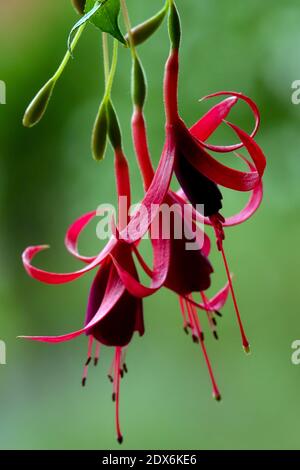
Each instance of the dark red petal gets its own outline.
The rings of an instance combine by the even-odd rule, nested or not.
[[[167,196],[171,197],[174,202],[180,205],[183,212],[187,216],[189,220],[197,220],[198,215],[197,211],[193,208],[191,204],[189,204],[184,193],[181,188],[177,193],[170,191]],[[206,233],[197,225],[198,239],[203,239],[201,250],[204,256],[208,257],[210,253],[211,249],[211,244],[210,239]],[[203,217],[200,221],[203,223]]]
[[[88,331],[88,334],[92,334],[99,342],[108,346],[126,346],[130,341],[135,330],[137,329],[141,335],[143,332],[142,305],[141,300],[131,295],[129,291],[125,290],[118,300],[114,305],[106,316]],[[107,282],[107,280],[116,275],[116,268],[110,260],[108,263],[108,273],[107,266],[102,274],[100,269],[100,275],[96,282],[95,288],[90,299],[88,313],[86,320],[86,324],[90,324],[94,316],[98,311],[102,301],[103,295],[103,288]],[[120,242],[114,251],[114,253],[117,258],[122,256],[124,263],[133,279],[138,281],[138,275],[131,254],[131,247],[127,244]],[[106,292],[111,288],[108,281]],[[96,298],[99,294],[100,299]]]
[[[175,172],[177,179],[188,199],[196,209],[198,205],[198,212],[203,212],[204,215],[208,217],[218,213],[222,208],[222,201],[223,197],[221,192],[216,184],[194,168],[194,167],[183,155],[179,154],[176,159],[175,168]]]
[[[262,180],[260,182],[251,193],[251,195],[246,205],[241,211],[234,215],[226,218],[224,222],[222,222],[223,227],[228,227],[238,225],[246,221],[253,216],[260,206],[262,201],[263,195],[263,185]],[[204,217],[197,211],[193,210],[193,219],[203,224],[204,223],[211,226],[212,225],[211,221],[208,217]],[[187,199],[182,189],[181,189],[176,193],[176,197],[181,200],[185,203],[187,203]],[[243,156],[239,154],[235,154],[240,158],[247,164],[250,170],[254,171],[255,168],[253,164],[250,162]]]
[[[193,239],[190,225],[187,225],[179,214],[174,213],[174,221],[173,228],[182,224],[183,227],[182,236],[178,238],[175,237],[175,232],[171,234],[171,244],[170,263],[168,275],[165,284],[166,287],[180,295],[184,296],[194,292],[198,292],[208,289],[210,285],[210,276],[213,271],[212,267],[209,261],[203,254],[199,245],[197,249],[197,242]],[[189,246],[192,241],[195,241],[194,250]]]
[[[126,290],[124,293],[116,304],[106,316],[94,327],[90,331],[91,333],[98,341],[107,346],[119,346],[123,347],[128,345],[131,340],[135,330],[138,328],[140,332],[140,327],[136,320],[140,321],[140,317],[142,306],[142,300],[134,297]]]
[[[100,266],[94,279],[89,293],[88,302],[85,321],[84,325],[88,325],[92,320],[99,309],[103,300],[106,290],[112,264],[109,257],[101,266]]]
[[[144,318],[143,311],[143,304],[141,301],[137,303],[136,318],[135,327],[135,331],[137,331],[141,337],[142,336],[143,336],[145,332]]]

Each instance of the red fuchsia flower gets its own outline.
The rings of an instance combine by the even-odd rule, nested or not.
[[[206,311],[210,326],[215,337],[217,337],[215,314],[221,316],[218,310],[222,307],[227,299],[229,291],[232,287],[230,275],[228,271],[228,283],[217,296],[209,301],[204,293],[210,283],[208,272],[209,266],[203,262],[203,257],[209,256],[210,244],[208,237],[204,238],[204,246],[197,251],[188,251],[186,247],[188,240],[184,238],[178,240],[174,237],[170,237],[170,268],[164,286],[178,294],[186,332],[191,329],[194,341],[200,340],[212,379],[214,397],[221,398],[212,375],[212,371],[204,344],[204,334],[199,335],[199,323],[194,320],[196,313],[196,307]],[[139,165],[143,179],[145,192],[147,191],[154,177],[154,171],[148,147],[146,127],[143,112],[146,90],[145,80],[142,67],[135,51],[134,50],[133,71],[132,76],[134,80],[133,84],[134,110],[132,121],[133,140]],[[218,127],[227,116],[233,106],[238,100],[237,96],[231,96],[211,109],[204,117],[192,127],[201,130],[203,137],[208,138]],[[249,203],[242,212],[224,223],[224,225],[231,225],[242,222],[251,216],[260,204],[262,193],[260,183],[254,191]],[[126,266],[115,262],[120,276],[127,287],[137,296],[148,296],[149,290],[138,283],[134,283],[126,270]],[[186,197],[182,191],[176,194],[169,190],[163,202],[170,206],[175,202],[182,206],[186,203]],[[209,195],[210,185],[220,194],[216,184],[199,174],[203,181],[207,181],[204,193]],[[205,219],[193,209],[193,219],[207,223],[211,219]],[[199,292],[203,300],[201,304],[195,302],[192,296],[192,292]],[[151,277],[153,273],[140,257],[138,256],[140,262],[147,274]],[[179,223],[185,224],[185,220],[178,214]],[[167,125],[167,137],[169,131],[172,132],[172,127]],[[250,170],[254,171],[253,166],[250,165]],[[197,184],[201,189],[199,178]],[[202,282],[209,282],[206,286]],[[216,305],[215,300],[221,303]]]
[[[172,48],[166,67],[165,79],[166,131],[166,143],[157,169],[154,174],[147,143],[147,137],[141,102],[135,102],[135,110],[132,122],[134,143],[144,182],[145,194],[141,204],[145,210],[141,214],[137,212],[129,217],[130,195],[130,186],[128,164],[123,152],[118,131],[110,135],[115,152],[115,165],[118,199],[125,197],[128,203],[125,211],[120,203],[118,228],[104,249],[95,257],[82,256],[77,249],[79,235],[97,212],[91,212],[79,218],[68,230],[65,241],[68,250],[77,258],[86,263],[86,267],[78,271],[60,274],[47,272],[32,266],[32,258],[46,246],[29,247],[23,254],[23,263],[29,275],[42,282],[55,284],[73,281],[96,267],[97,273],[91,288],[84,328],[61,336],[31,336],[26,338],[38,341],[54,343],[70,340],[85,333],[88,337],[88,356],[84,369],[82,384],[86,383],[88,367],[91,360],[93,345],[96,341],[95,362],[97,364],[101,344],[115,348],[114,360],[109,375],[113,383],[113,398],[116,403],[116,424],[118,441],[122,442],[119,418],[119,400],[120,378],[127,369],[125,362],[125,351],[135,331],[143,336],[144,330],[142,299],[153,294],[163,286],[178,294],[185,331],[191,331],[194,342],[200,343],[212,383],[214,397],[219,400],[220,396],[205,345],[204,336],[197,309],[205,311],[213,333],[216,338],[216,318],[227,299],[229,291],[232,293],[245,348],[249,345],[242,326],[222,242],[224,238],[223,227],[240,223],[251,216],[260,203],[262,194],[261,177],[264,169],[263,154],[253,139],[255,132],[249,136],[233,124],[229,124],[243,141],[237,146],[231,146],[229,151],[234,151],[244,145],[253,159],[254,165],[245,159],[250,169],[248,173],[232,170],[214,160],[206,151],[208,145],[204,142],[222,122],[238,99],[243,99],[250,105],[256,117],[256,129],[259,123],[259,114],[253,102],[243,95],[230,93],[231,96],[215,107],[189,131],[179,116],[177,102],[178,67],[179,25],[176,9],[172,2],[170,17]],[[212,299],[208,299],[205,293],[211,283],[212,268],[208,260],[210,249],[210,239],[204,234],[204,244],[193,251],[186,250],[186,243],[192,241],[187,229],[183,231],[185,237],[178,239],[174,236],[175,224],[185,226],[187,222],[182,212],[175,213],[169,238],[165,238],[161,232],[159,237],[151,239],[153,250],[153,269],[148,267],[138,250],[138,243],[159,217],[159,212],[163,203],[172,206],[175,202],[181,208],[186,202],[186,195],[193,204],[205,203],[205,213],[201,214],[192,209],[192,224],[189,229],[201,235],[201,230],[195,225],[198,220],[213,225],[217,236],[218,246],[223,256],[229,283]],[[242,212],[227,221],[220,214],[222,196],[217,184],[243,191],[253,191],[250,201]],[[134,261],[134,253],[151,280],[149,287],[140,283]],[[174,193],[168,188],[174,171],[184,190]],[[116,126],[118,121],[110,103],[108,109],[109,120]],[[192,293],[200,294],[201,302],[196,302]],[[140,66],[136,56],[135,67]]]
[[[119,398],[120,376],[127,368],[124,364],[124,350],[130,341],[135,330],[141,335],[145,332],[142,311],[142,298],[152,294],[164,285],[180,295],[181,300],[186,303],[190,318],[185,328],[190,328],[194,338],[200,342],[212,381],[214,397],[220,400],[220,394],[215,381],[205,346],[200,321],[195,319],[196,306],[210,313],[216,309],[215,300],[207,301],[205,305],[196,303],[191,296],[192,291],[202,292],[210,286],[210,276],[212,269],[207,257],[210,249],[210,242],[206,235],[203,249],[191,252],[185,251],[185,244],[191,237],[180,240],[172,239],[162,239],[152,240],[154,256],[153,270],[149,270],[151,277],[151,287],[146,287],[140,284],[132,256],[133,252],[139,255],[136,245],[141,235],[129,230],[135,219],[134,215],[130,220],[126,209],[125,221],[128,226],[119,225],[119,238],[112,238],[102,252],[97,257],[87,257],[79,254],[77,246],[80,233],[96,214],[94,211],[84,215],[71,226],[66,235],[66,245],[69,251],[79,259],[87,264],[85,268],[73,273],[62,274],[46,272],[32,266],[31,262],[34,256],[45,247],[41,246],[28,248],[23,255],[24,266],[31,276],[45,283],[54,284],[73,281],[85,273],[97,267],[99,268],[90,292],[87,312],[84,328],[62,336],[31,336],[26,338],[38,341],[54,343],[71,340],[82,334],[89,336],[88,356],[84,369],[82,384],[86,384],[88,366],[91,361],[93,342],[96,342],[95,363],[97,363],[101,344],[114,347],[115,351],[113,365],[109,374],[114,384],[113,398],[116,402],[116,421],[118,440],[122,441],[119,420]],[[174,158],[172,146],[166,145],[158,170],[154,175],[144,198],[143,203],[150,208],[153,202],[168,200],[170,204],[175,201],[171,192],[166,195],[169,183],[166,179],[166,168],[170,172]],[[117,184],[119,198],[124,195],[130,205],[130,187],[127,162],[118,142],[115,151],[115,164]],[[227,296],[227,288],[221,296],[220,307],[224,304]],[[148,221],[144,220],[144,230],[149,229],[148,225],[154,219],[151,215]],[[125,241],[121,238],[129,233],[133,236],[130,240]],[[140,263],[146,264],[140,255]],[[119,207],[119,221],[122,216]],[[174,277],[174,271],[179,274]]]
[[[239,191],[256,191],[250,202],[258,198],[257,194],[262,192],[261,182],[266,164],[265,157],[261,149],[255,141],[254,137],[259,127],[260,119],[258,108],[252,100],[241,93],[229,92],[220,92],[209,96],[231,95],[231,97],[213,108],[189,130],[179,115],[178,106],[179,49],[181,36],[180,19],[173,1],[170,10],[169,26],[171,45],[171,52],[166,64],[165,73],[164,95],[165,101],[167,138],[175,147],[174,171],[186,197],[194,206],[204,204],[205,221],[214,227],[218,248],[222,255],[230,288],[245,351],[249,352],[249,343],[244,330],[223,246],[225,219],[219,212],[222,207],[222,194],[218,186],[222,186]],[[250,135],[232,123],[225,121],[226,116],[237,99],[242,99],[250,106],[256,121],[254,131]],[[212,157],[206,150],[221,152],[234,152],[242,147],[247,150],[252,160],[249,172],[243,172],[227,167]],[[228,146],[214,146],[204,142],[222,122],[227,122],[228,126],[233,130],[241,141],[239,144]],[[249,217],[254,212],[255,206],[251,203],[247,208]],[[243,220],[243,216],[237,216],[237,222]]]
[[[215,337],[217,338],[215,314],[222,315],[216,310],[222,308],[228,298],[229,284],[215,297],[209,301],[203,292],[211,286],[210,276],[213,271],[208,259],[210,251],[210,239],[193,223],[191,224],[192,218],[185,219],[186,202],[169,189],[162,203],[170,208],[177,204],[171,224],[169,236],[170,246],[170,256],[168,274],[163,285],[178,294],[184,322],[184,329],[187,333],[191,329],[193,340],[200,342],[212,381],[213,389],[213,396],[219,401],[220,394],[216,384],[204,342],[204,336],[201,329],[200,320],[193,320],[197,313],[196,308],[206,311],[209,323]],[[137,159],[142,175],[145,192],[149,189],[155,176],[149,150],[143,108],[146,96],[146,83],[143,70],[135,50],[133,56],[133,96],[134,110],[132,120],[132,130]],[[153,294],[154,290],[144,286],[133,278],[128,271],[125,263],[120,260],[114,259],[119,274],[127,289],[136,297],[144,297]],[[215,110],[215,119],[212,115],[208,125],[212,133],[220,124],[218,108]],[[153,278],[153,272],[146,264],[136,249],[137,257],[141,265],[150,278]],[[190,251],[186,248],[193,238],[192,234],[200,240],[197,248]],[[191,295],[195,292],[201,294],[204,303],[196,303]],[[177,239],[175,232],[178,228],[182,236]],[[150,238],[155,252],[156,239]],[[227,102],[233,103],[231,98],[219,106],[227,106]],[[188,313],[189,319],[185,318]]]
[[[114,141],[115,147],[115,167],[118,197],[119,201],[126,201],[125,214],[123,203],[119,208],[119,216],[118,237],[112,237],[104,249],[95,257],[87,257],[79,254],[77,248],[78,237],[83,229],[96,214],[96,210],[86,214],[75,222],[68,230],[65,241],[67,249],[79,259],[87,264],[86,268],[70,273],[53,273],[42,270],[33,266],[32,261],[36,254],[48,247],[46,246],[35,246],[27,248],[23,254],[23,263],[29,275],[35,279],[48,284],[60,284],[70,282],[80,277],[93,269],[99,268],[91,288],[84,327],[76,331],[61,336],[27,336],[23,338],[42,342],[57,343],[71,340],[83,334],[88,335],[88,356],[84,369],[82,384],[86,384],[88,366],[91,361],[93,342],[96,341],[95,362],[97,364],[101,344],[115,348],[114,362],[109,374],[113,382],[113,398],[116,403],[116,425],[118,441],[121,443],[123,439],[119,421],[119,399],[120,377],[127,368],[124,362],[125,351],[135,331],[142,335],[144,334],[143,310],[141,296],[134,296],[126,287],[119,275],[114,263],[117,260],[124,264],[133,281],[138,283],[138,276],[132,256],[132,251],[136,250],[135,245],[139,240],[139,234],[133,230],[136,216],[129,218],[128,211],[130,204],[130,185],[128,164],[121,147],[121,141]],[[150,289],[154,292],[164,283],[168,272],[169,260],[169,241],[158,240],[154,247],[154,260],[152,280]],[[157,192],[160,188],[161,172],[154,180],[149,191],[144,198],[150,208],[152,200],[157,200]],[[121,235],[124,232],[132,234],[132,240],[123,241]],[[165,152],[170,153],[169,159],[172,163],[171,149],[166,148]],[[129,233],[126,228],[131,228]]]

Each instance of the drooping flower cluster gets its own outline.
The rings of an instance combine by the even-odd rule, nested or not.
[[[116,63],[116,41],[113,62],[107,75],[105,96],[100,107],[93,134],[93,149],[99,156],[104,154],[107,136],[114,148],[116,185],[119,204],[118,222],[112,221],[112,236],[103,250],[95,257],[82,256],[78,250],[79,235],[96,215],[96,211],[89,212],[74,222],[67,232],[65,243],[68,251],[86,266],[73,273],[51,273],[32,266],[32,260],[45,246],[28,247],[23,254],[23,263],[29,275],[43,283],[58,284],[70,282],[95,269],[96,273],[90,292],[84,326],[79,330],[60,336],[26,336],[31,340],[53,343],[67,341],[85,334],[88,338],[88,353],[83,372],[82,385],[86,384],[88,368],[94,353],[94,363],[97,364],[101,345],[114,347],[114,357],[108,376],[113,384],[113,399],[116,405],[116,426],[118,442],[122,442],[119,413],[120,380],[127,371],[125,358],[127,349],[136,331],[141,336],[145,333],[143,307],[143,300],[165,287],[178,296],[184,331],[191,334],[193,341],[199,344],[211,379],[213,396],[218,401],[221,397],[208,355],[202,323],[204,315],[215,338],[218,339],[217,318],[228,297],[231,293],[244,348],[248,353],[249,345],[243,326],[224,249],[225,228],[242,223],[251,217],[258,208],[262,199],[262,178],[265,167],[265,156],[254,139],[260,124],[259,112],[254,102],[242,93],[222,92],[205,97],[226,96],[223,100],[212,108],[189,129],[180,117],[178,108],[179,49],[181,36],[180,19],[173,0],[167,0],[163,11],[138,27],[131,30],[125,1],[121,0],[128,33],[127,38],[132,54],[132,92],[133,102],[132,133],[137,162],[140,168],[144,186],[144,196],[139,209],[131,213],[131,186],[128,163],[123,150],[120,126],[111,98],[111,90]],[[136,47],[156,30],[167,12],[169,17],[170,54],[165,66],[164,89],[164,100],[166,119],[166,140],[157,169],[153,167],[149,151],[145,119],[143,110],[146,97],[146,79]],[[210,260],[211,242],[199,223],[213,226],[218,250],[223,258],[227,280],[225,287],[210,299],[206,292],[211,285],[213,270]],[[250,192],[249,201],[240,213],[227,219],[220,213],[224,203],[220,187]],[[246,101],[255,117],[255,127],[250,135],[226,119],[239,100]],[[225,122],[239,138],[240,143],[230,146],[213,146],[206,141]],[[232,153],[246,164],[248,171],[239,171],[226,166],[214,158],[209,152]],[[148,266],[139,249],[139,243],[147,232],[150,237],[153,254],[153,267]],[[43,91],[27,110],[25,121],[37,115],[40,120],[45,108],[41,112],[41,98]],[[138,273],[138,264],[149,277],[149,285],[141,284]],[[170,189],[170,182],[174,175],[180,186],[177,192]],[[162,207],[169,209],[167,234]],[[248,158],[236,152],[242,148],[248,152]],[[49,96],[42,98],[42,103],[48,104]],[[78,5],[84,6],[85,2],[72,2]],[[197,302],[195,294],[200,296]]]

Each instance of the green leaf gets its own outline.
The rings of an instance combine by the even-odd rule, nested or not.
[[[78,28],[84,24],[93,17],[100,8],[105,4],[107,0],[101,1],[97,0],[93,0],[91,10],[90,8],[88,12],[85,8],[86,13],[79,21],[75,23],[75,24],[72,28],[69,34],[68,41],[68,49],[71,54],[71,44],[75,33],[78,29]],[[89,3],[88,1],[86,4]]]
[[[120,0],[104,0],[102,3],[101,8],[97,9],[95,13],[90,17],[90,22],[91,22],[102,31],[110,34],[119,41],[124,44],[127,44],[120,30],[118,23],[118,19],[120,11]],[[85,13],[92,9],[94,5],[96,3],[95,0],[86,0]]]

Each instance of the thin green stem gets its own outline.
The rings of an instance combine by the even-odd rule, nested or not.
[[[121,0],[121,6],[124,22],[127,32],[129,40],[129,43],[131,51],[133,58],[135,58],[137,54],[136,55],[136,50],[134,42],[132,35],[130,18],[129,13],[126,2],[126,0]]]
[[[117,66],[118,56],[118,41],[114,38],[113,54],[111,66],[109,74],[106,85],[105,95],[104,96],[104,100],[108,101],[110,98],[112,88]]]
[[[105,78],[105,83],[106,87],[109,79],[110,67],[109,53],[108,42],[108,37],[107,33],[103,32],[102,35],[103,55],[104,72]]]
[[[79,27],[72,41],[70,48],[66,53],[60,65],[55,73],[52,78],[56,81],[59,79],[63,72],[71,57],[72,57],[72,53],[74,50],[85,28],[86,24],[86,23]]]

